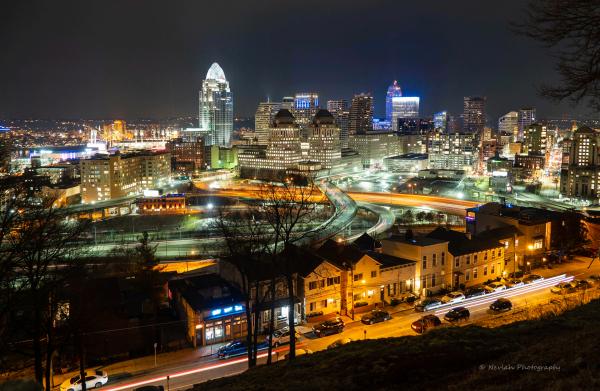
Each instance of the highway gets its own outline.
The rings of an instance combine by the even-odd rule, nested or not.
[[[551,300],[560,296],[551,293],[549,288],[563,281],[569,281],[573,279],[573,275],[559,274],[539,282],[509,289],[480,297],[468,299],[456,304],[446,306],[423,313],[418,313],[411,309],[407,309],[392,313],[392,320],[372,325],[364,325],[359,320],[361,315],[357,315],[356,321],[347,324],[343,333],[317,338],[308,327],[299,325],[298,329],[302,334],[298,342],[298,348],[306,348],[315,352],[326,349],[332,343],[341,338],[349,338],[354,341],[380,338],[418,335],[411,328],[411,323],[426,314],[434,314],[443,319],[444,314],[454,307],[463,306],[470,310],[471,316],[468,321],[462,321],[456,326],[463,326],[503,316],[508,316],[539,304],[547,303]],[[120,381],[110,382],[103,390],[109,391],[132,390],[139,386],[151,384],[162,385],[167,389],[167,374],[169,377],[169,390],[181,390],[191,388],[193,384],[201,383],[208,380],[237,374],[243,372],[247,367],[245,357],[241,357],[223,360],[210,356],[196,362],[180,366],[157,370],[149,373]],[[489,304],[500,297],[509,298],[513,304],[513,310],[502,314],[492,313],[489,309]],[[275,355],[279,358],[285,354],[287,348],[284,346],[276,349]],[[576,272],[578,278],[591,275],[592,270],[585,270]],[[266,354],[262,353],[260,357],[259,363],[264,363]],[[448,322],[443,321],[442,327],[452,326]],[[596,267],[593,271],[597,273],[600,267]]]

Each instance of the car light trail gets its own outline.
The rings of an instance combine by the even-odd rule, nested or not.
[[[453,308],[460,307],[471,308],[485,304],[489,304],[500,298],[514,297],[521,294],[533,292],[545,288],[549,288],[561,282],[569,282],[573,280],[573,276],[568,277],[564,274],[546,279],[539,282],[528,284],[524,286],[511,288],[496,292],[491,293],[477,298],[467,299],[457,303],[454,303],[442,309],[438,309],[435,311],[435,315],[444,315]]]

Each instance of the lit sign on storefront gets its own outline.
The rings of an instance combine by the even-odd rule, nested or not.
[[[242,305],[233,305],[235,306],[231,306],[220,308],[214,309],[210,311],[210,316],[206,319],[211,319],[240,313],[244,311],[244,306]]]

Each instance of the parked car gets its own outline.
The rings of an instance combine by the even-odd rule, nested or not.
[[[424,333],[429,329],[437,327],[441,325],[441,320],[437,316],[430,314],[431,315],[426,315],[411,324],[411,328],[416,332],[420,334]]]
[[[386,321],[391,319],[391,315],[387,312],[382,310],[374,310],[369,313],[362,316],[361,321],[364,324],[372,324],[381,322]]]
[[[332,349],[349,343],[353,341],[352,340],[351,338],[341,338],[328,345],[327,349]]]
[[[485,295],[487,293],[484,287],[473,287],[468,289],[467,290],[465,293],[466,298],[471,298]]]
[[[108,377],[107,372],[99,370],[94,371],[85,371],[85,380],[86,389],[98,388],[107,383],[108,381]],[[82,390],[82,382],[80,374],[64,381],[60,386],[60,391],[78,391]]]
[[[522,279],[516,278],[511,278],[507,280],[505,280],[505,285],[509,288],[519,287],[525,285],[525,284]]]
[[[137,388],[135,388],[134,391],[164,391],[164,386],[160,385],[146,385],[148,386],[144,386]]]
[[[518,271],[510,273],[509,273],[508,277],[511,278],[523,278],[524,274],[524,272],[522,271]]]
[[[550,289],[552,293],[559,294],[567,294],[575,292],[577,288],[577,284],[574,280],[573,282],[563,282],[558,284],[554,286]]]
[[[512,309],[512,303],[507,299],[503,298],[499,298],[491,304],[489,308],[493,311],[498,312],[502,312],[507,311]]]
[[[592,288],[593,284],[589,281],[584,279],[582,280],[573,280],[572,282],[577,290],[586,290]]]
[[[290,331],[288,327],[286,327],[279,330],[276,330],[273,334],[272,338],[271,338],[273,347],[277,347],[284,344],[289,344],[291,339],[290,336]],[[295,339],[297,340],[298,336],[296,335]]]
[[[328,320],[323,322],[318,325],[313,326],[313,330],[314,334],[318,337],[334,334],[341,333],[344,328],[344,321],[340,318],[334,318],[336,319]]]
[[[431,298],[427,298],[422,300],[415,305],[415,311],[420,312],[422,312],[434,309],[439,307],[444,304],[440,301],[441,300]]]
[[[600,282],[600,274],[594,274],[590,276],[589,279],[596,282]]]
[[[247,354],[248,348],[245,340],[236,340],[229,343],[219,348],[217,354],[219,359],[223,359],[231,357],[239,356]],[[264,350],[268,348],[268,341],[261,342],[257,346],[257,350]]]
[[[492,282],[488,284],[484,286],[484,287],[488,293],[500,292],[506,289],[506,285],[500,282]]]
[[[522,281],[526,284],[534,283],[539,282],[544,280],[544,277],[535,274],[531,274],[525,277],[524,277]]]
[[[445,304],[457,303],[466,299],[465,295],[461,292],[459,291],[455,291],[449,293],[442,297],[441,302]]]
[[[464,307],[456,307],[449,311],[444,317],[445,321],[453,322],[463,320],[468,320],[470,316],[470,313],[468,309]]]

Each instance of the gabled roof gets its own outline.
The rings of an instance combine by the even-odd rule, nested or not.
[[[380,241],[372,237],[365,232],[354,241],[353,244],[359,247],[361,250],[366,251],[373,251],[382,247],[382,245]]]
[[[206,274],[183,278],[169,281],[169,289],[178,291],[195,311],[200,311],[219,306],[236,303],[240,302],[243,298],[239,290],[231,284],[216,274]]]
[[[457,256],[474,253],[497,248],[502,246],[497,239],[482,239],[484,238],[471,239],[465,234],[460,232],[446,229],[447,228],[439,227],[427,235],[427,237],[448,241],[448,250],[453,256]]]
[[[338,266],[328,261],[314,251],[293,245],[289,245],[280,255],[292,257],[298,261],[295,266],[295,271],[302,277],[306,277],[312,273],[316,268],[324,262],[327,262],[338,269]]]
[[[415,264],[416,262],[411,260],[402,258],[387,254],[373,251],[368,251],[367,254],[368,255],[375,260],[380,263],[381,268],[385,268],[403,265]]]
[[[426,236],[420,237],[415,237],[412,239],[408,239],[403,235],[393,235],[387,239],[388,240],[422,247],[434,245],[447,242],[449,240],[445,240]]]
[[[359,247],[354,244],[344,245],[329,239],[317,250],[317,254],[336,266],[346,270],[350,266],[355,264],[366,255]]]

